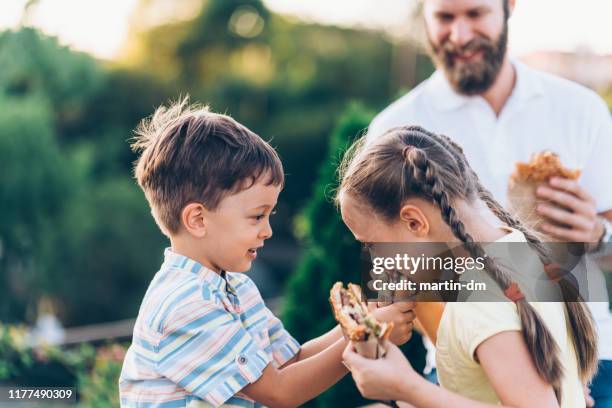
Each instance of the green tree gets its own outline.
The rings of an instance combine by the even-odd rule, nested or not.
[[[18,99],[0,98],[0,209],[0,299],[0,320],[7,321],[24,318],[28,306],[32,306],[43,290],[44,282],[49,275],[53,263],[54,247],[60,244],[57,239],[57,232],[61,227],[58,222],[65,201],[70,199],[72,188],[70,169],[55,139],[50,111],[45,101],[35,97]]]
[[[162,84],[148,76],[108,69],[86,54],[75,52],[31,28],[0,33],[0,123],[0,240],[0,320],[34,322],[38,300],[42,296],[50,298],[63,323],[70,326],[131,317],[135,316],[147,283],[159,265],[165,240],[152,219],[143,196],[131,178],[131,164],[134,158],[126,142],[139,119],[151,113],[152,107],[168,97]]]
[[[59,44],[56,38],[47,36],[32,28],[25,27],[15,31],[5,31],[0,34],[0,61],[2,65],[0,72],[0,92],[6,96],[18,98],[35,96],[49,105],[53,127],[56,131],[56,136],[63,140],[69,139],[79,132],[78,123],[83,119],[83,112],[91,98],[105,85],[105,76],[102,67],[88,54],[76,52]]]
[[[332,134],[329,145],[328,160],[321,166],[313,193],[305,208],[297,218],[296,227],[305,247],[302,258],[288,284],[284,301],[283,321],[288,331],[302,343],[329,330],[336,324],[329,307],[329,291],[333,284],[338,281],[359,283],[360,277],[360,246],[342,221],[332,200],[334,190],[337,186],[336,168],[342,155],[347,148],[367,127],[373,114],[358,105],[352,105],[341,118],[338,125]],[[359,393],[350,378],[347,377],[308,405],[321,407],[352,406],[366,403]],[[422,371],[424,364],[424,350],[419,335],[415,332],[412,338],[403,348],[417,371]]]
[[[314,180],[313,171],[323,159],[329,131],[350,100],[366,100],[369,106],[382,107],[390,98],[389,76],[393,46],[382,33],[302,22],[271,12],[261,0],[193,0],[202,5],[194,18],[175,21],[133,32],[131,39],[132,48],[139,51],[128,62],[172,82],[177,92],[189,92],[194,100],[210,104],[212,109],[230,114],[266,139],[272,139],[282,158],[288,175],[286,187],[280,200],[289,208],[302,207]],[[169,0],[142,1],[140,14],[145,15]],[[289,237],[288,220],[284,220],[275,232],[276,236]]]

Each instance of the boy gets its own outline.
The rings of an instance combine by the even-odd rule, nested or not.
[[[297,406],[316,396],[339,380],[347,371],[340,361],[345,342],[338,327],[300,347],[266,306],[253,282],[245,274],[263,244],[272,234],[269,221],[284,181],[282,165],[274,149],[256,135],[229,117],[209,112],[207,108],[187,107],[184,100],[169,108],[159,108],[150,120],[145,120],[139,127],[133,148],[142,152],[135,169],[136,177],[150,205],[152,213],[162,232],[170,238],[171,248],[166,249],[164,262],[152,281],[143,300],[134,329],[133,342],[127,353],[119,381],[121,405],[128,407],[175,407],[219,405],[238,406]],[[397,327],[391,340],[399,344],[408,341],[414,317],[413,304],[404,303],[377,309],[375,313],[380,320],[393,321]]]

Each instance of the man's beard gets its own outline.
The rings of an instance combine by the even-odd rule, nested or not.
[[[473,95],[482,93],[489,89],[499,74],[506,51],[508,34],[507,20],[496,42],[482,36],[476,37],[464,46],[458,46],[447,40],[440,45],[435,45],[428,36],[430,54],[436,65],[444,70],[446,77],[454,90],[460,94]],[[482,52],[482,59],[473,61],[461,61],[457,59],[457,55],[468,55],[473,52]]]

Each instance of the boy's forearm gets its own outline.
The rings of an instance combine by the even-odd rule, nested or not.
[[[348,371],[342,362],[342,353],[347,344],[340,332],[340,338],[328,347],[312,356],[301,359],[297,362],[279,370],[279,383],[277,389],[280,394],[277,400],[282,402],[281,406],[298,406],[317,396],[341,379]],[[328,341],[331,337],[333,330],[323,336],[330,335]]]
[[[286,366],[304,360],[313,356],[328,348],[339,340],[344,338],[340,326],[336,325],[333,329],[323,335],[318,337],[303,344],[299,352]]]

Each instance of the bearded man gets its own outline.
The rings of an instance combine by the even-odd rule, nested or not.
[[[515,5],[513,0],[422,0],[429,53],[437,68],[433,75],[387,108],[374,119],[368,130],[368,139],[373,140],[392,127],[417,124],[428,130],[449,136],[461,145],[470,163],[485,186],[502,205],[506,205],[506,193],[509,179],[516,162],[527,162],[533,153],[550,150],[557,154],[565,166],[583,170],[579,181],[553,178],[549,184],[538,188],[537,195],[550,203],[538,206],[537,211],[551,222],[542,224],[542,231],[558,240],[595,243],[591,248],[602,248],[598,243],[609,242],[612,235],[612,184],[609,179],[612,174],[612,121],[606,104],[596,93],[577,84],[528,67],[509,57],[507,52],[508,22]],[[589,303],[599,334],[599,373],[590,388],[598,406],[612,407],[612,321],[604,277],[600,270],[596,268],[588,277],[588,291],[591,300],[606,301]]]

